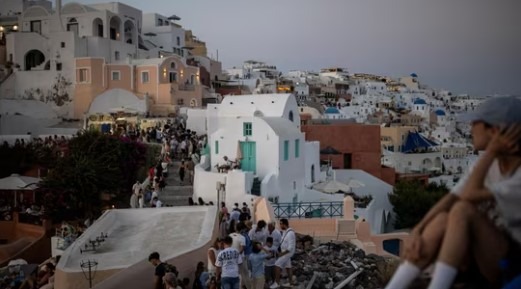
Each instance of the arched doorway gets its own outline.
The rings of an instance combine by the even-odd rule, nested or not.
[[[103,22],[100,18],[96,18],[93,22],[93,26],[92,31],[94,36],[101,37],[105,36],[104,35],[104,27]]]
[[[136,31],[135,26],[133,22],[129,20],[126,20],[124,24],[124,41],[129,44],[133,44],[135,41],[134,39],[136,35]]]
[[[110,39],[115,40],[120,40],[120,33],[121,21],[119,17],[117,16],[113,16],[110,20]]]
[[[190,107],[196,107],[197,105],[197,100],[195,99],[191,99],[190,103]]]
[[[31,69],[40,65],[44,62],[45,62],[45,57],[43,53],[41,51],[37,50],[31,50],[25,54],[25,70],[31,70]]]

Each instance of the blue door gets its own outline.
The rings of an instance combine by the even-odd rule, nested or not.
[[[254,142],[240,142],[240,145],[243,157],[241,163],[241,169],[244,171],[249,171],[255,173],[256,173],[256,143]]]

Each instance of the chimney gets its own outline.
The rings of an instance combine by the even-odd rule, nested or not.
[[[55,0],[55,10],[57,15],[59,16],[61,15],[62,1],[60,0]]]

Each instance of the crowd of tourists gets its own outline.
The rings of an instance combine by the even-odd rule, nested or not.
[[[45,262],[41,265],[29,264],[23,259],[11,260],[8,267],[3,268],[4,272],[0,272],[0,288],[5,289],[50,289],[54,288],[54,276],[56,264],[59,262],[60,256],[57,256]]]
[[[208,250],[206,265],[203,261],[198,263],[193,281],[193,289],[237,289],[241,288],[252,289],[261,289],[268,288],[275,289],[281,286],[288,286],[295,285],[291,267],[291,257],[295,254],[296,244],[295,232],[289,226],[288,219],[280,219],[278,230],[275,222],[267,224],[263,219],[254,224],[251,220],[251,212],[246,203],[240,209],[238,202],[230,212],[224,203],[221,203],[220,216],[220,235]],[[154,288],[159,289],[164,288],[168,289],[177,288],[185,282],[179,278],[177,271],[173,265],[161,261],[159,254],[155,252],[149,256],[149,261],[155,268]],[[287,274],[287,284],[280,284],[284,269]]]

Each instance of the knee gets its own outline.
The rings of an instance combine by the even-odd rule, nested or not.
[[[476,209],[475,205],[469,202],[465,201],[457,201],[452,207],[448,215],[449,221],[455,219],[460,220],[465,219],[469,219],[475,216],[477,212]]]

